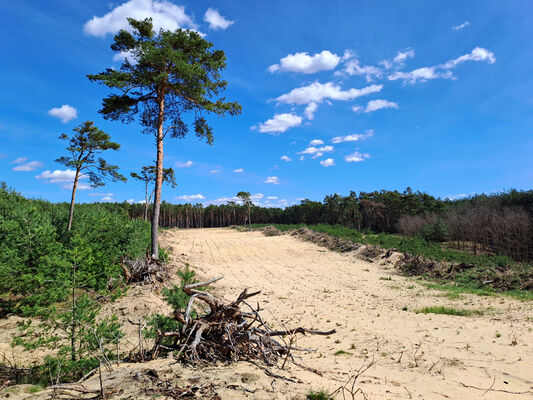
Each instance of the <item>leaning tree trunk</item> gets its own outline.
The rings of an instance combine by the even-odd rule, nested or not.
[[[77,168],[73,184],[71,199],[70,209],[69,210],[69,216],[67,230],[70,231],[71,229],[73,217],[74,207],[75,197],[79,175],[79,168]]]
[[[161,90],[159,97],[159,109],[157,127],[157,139],[156,137],[157,147],[156,174],[155,193],[153,211],[153,217],[151,223],[151,253],[153,259],[158,259],[159,257],[158,237],[159,219],[160,213],[161,191],[163,179],[163,134],[164,112],[164,92]]]

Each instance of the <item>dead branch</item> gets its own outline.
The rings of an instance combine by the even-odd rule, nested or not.
[[[190,298],[184,311],[174,312],[173,318],[179,323],[179,329],[172,331],[157,331],[154,346],[148,355],[152,358],[157,357],[162,350],[174,351],[178,353],[175,357],[186,363],[227,362],[262,360],[268,366],[275,365],[280,359],[284,364],[289,361],[294,362],[294,358],[291,353],[300,350],[294,346],[296,334],[331,335],[337,331],[333,330],[324,331],[300,327],[281,330],[272,330],[260,315],[260,308],[259,303],[255,308],[246,301],[252,297],[258,295],[259,291],[249,292],[244,289],[233,302],[225,304],[204,289],[200,289],[220,280],[221,276],[201,282],[187,285],[182,289]],[[197,305],[200,301],[209,307],[209,311],[202,314],[203,307]],[[278,342],[275,337],[291,337],[291,341]]]

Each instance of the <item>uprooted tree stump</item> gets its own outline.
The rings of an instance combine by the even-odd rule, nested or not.
[[[124,279],[128,284],[133,283],[137,283],[142,285],[147,284],[154,284],[161,283],[168,278],[168,273],[163,262],[157,259],[147,256],[145,257],[141,257],[134,259],[123,258],[121,261],[121,267]]]
[[[255,309],[247,301],[252,297],[258,295],[260,291],[250,293],[245,289],[236,300],[228,304],[223,304],[214,295],[197,289],[209,285],[223,278],[221,276],[207,281],[187,285],[182,289],[190,298],[185,311],[174,312],[174,318],[181,324],[181,328],[175,331],[167,332],[158,331],[153,348],[150,353],[151,358],[157,357],[161,350],[177,351],[176,357],[187,363],[214,362],[235,362],[241,360],[253,361],[261,360],[268,365],[274,365],[281,357],[294,361],[291,354],[293,347],[293,339],[288,343],[284,340],[279,341],[275,338],[287,336],[293,337],[297,334],[331,335],[336,330],[324,331],[313,330],[301,327],[283,330],[272,330],[261,317],[259,303]],[[208,306],[209,312],[201,316],[193,312],[193,305],[198,299]],[[172,345],[162,343],[165,338],[174,338]]]

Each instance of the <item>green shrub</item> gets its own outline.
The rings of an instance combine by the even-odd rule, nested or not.
[[[133,220],[121,209],[108,209],[102,204],[81,204],[76,206],[76,216],[72,231],[67,233],[68,204],[55,204],[40,200],[31,200],[24,198],[4,184],[0,184],[0,307],[0,315],[12,312],[24,315],[34,315],[50,305],[65,299],[70,281],[70,267],[72,263],[73,251],[80,253],[84,263],[79,263],[77,273],[80,281],[84,280],[84,291],[105,291],[111,279],[121,277],[120,261],[122,257],[136,258],[145,254],[150,242],[149,223],[139,220]]]

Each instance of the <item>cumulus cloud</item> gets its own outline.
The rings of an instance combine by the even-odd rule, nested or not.
[[[185,7],[176,5],[166,0],[130,0],[116,7],[106,14],[100,17],[95,16],[86,23],[84,27],[84,32],[90,35],[103,37],[108,34],[114,34],[123,29],[131,31],[127,18],[129,17],[140,20],[150,17],[157,32],[161,29],[170,30],[186,27],[194,30],[198,29],[192,18],[185,13]]]
[[[384,74],[381,68],[374,66],[365,66],[361,65],[359,59],[353,59],[346,62],[342,73],[352,76],[365,76],[368,83],[376,78],[379,78]]]
[[[334,159],[330,158],[328,158],[325,160],[320,161],[320,164],[324,167],[328,167],[336,165]]]
[[[468,21],[466,21],[461,24],[456,26],[453,26],[452,29],[458,31],[456,30],[461,30],[466,27],[470,25],[470,22]]]
[[[409,58],[413,58],[415,54],[414,50],[412,49],[408,49],[408,50],[401,52],[403,51],[398,51],[397,54],[393,60],[395,63],[399,63],[400,64],[404,62]]]
[[[21,171],[25,172],[32,171],[43,166],[43,163],[39,161],[30,161],[32,162],[25,163],[17,166],[13,168],[13,171]],[[22,159],[22,161],[18,161],[19,162],[23,162],[27,159],[24,157],[19,159],[15,160],[15,162]]]
[[[216,174],[221,172],[221,170],[219,169],[212,169],[214,170],[210,170],[209,173],[212,174]]]
[[[355,152],[344,157],[345,161],[348,162],[362,162],[371,157],[370,156],[368,153],[360,153],[359,151],[355,151]]]
[[[368,113],[376,111],[381,109],[392,108],[398,108],[398,104],[397,103],[382,99],[375,99],[377,100],[372,100],[368,102],[366,107],[365,109],[365,113]]]
[[[280,71],[286,71],[306,74],[310,74],[322,71],[334,69],[339,63],[341,61],[341,57],[327,50],[311,55],[306,52],[299,52],[294,54],[290,54],[280,60],[279,64],[272,64],[267,70],[272,73]]]
[[[259,131],[265,133],[274,134],[274,135],[282,133],[293,127],[299,126],[302,122],[302,118],[297,115],[289,113],[284,113],[280,114],[276,114],[273,118],[269,119],[263,123],[260,123],[258,127]]]
[[[52,171],[48,170],[43,171],[42,173],[36,176],[36,178],[41,180],[45,180],[49,183],[68,183],[73,181],[75,177],[75,170],[67,169],[65,170],[56,170]],[[79,179],[83,179],[87,178],[85,175],[81,174]]]
[[[309,146],[318,146],[324,144],[324,141],[319,139],[314,139],[310,141]]]
[[[366,130],[364,134],[352,134],[344,136],[338,136],[331,139],[331,142],[335,143],[348,142],[352,142],[357,141],[364,140],[368,138],[373,137],[375,131],[371,130]]]
[[[193,161],[189,161],[191,160],[181,163],[176,163],[176,166],[179,168],[189,168],[194,164]]]
[[[424,82],[435,79],[455,79],[452,72],[450,70],[467,61],[485,61],[492,65],[495,61],[494,53],[486,49],[479,47],[477,47],[468,54],[463,55],[457,58],[450,60],[443,64],[434,66],[418,68],[409,72],[398,71],[388,76],[388,80],[403,80],[403,84],[414,84],[418,82]]]
[[[291,158],[286,155],[284,155],[280,157],[280,159],[286,162],[291,162],[292,160]]]
[[[306,107],[304,111],[304,114],[308,120],[313,120],[314,118],[314,114],[316,111],[318,107],[317,103],[311,102]]]
[[[441,72],[443,71],[436,71],[437,67],[433,66],[434,67],[425,67],[419,68],[409,72],[398,71],[388,77],[389,80],[403,80],[405,85],[406,83],[414,84],[418,82],[425,82],[429,80],[441,78],[442,79],[453,79],[453,74],[449,71]]]
[[[279,198],[276,196],[267,196],[267,199],[270,200],[276,200]]]
[[[77,109],[69,105],[62,105],[61,107],[57,107],[53,108],[48,111],[48,114],[54,117],[56,117],[60,119],[62,123],[66,123],[73,119],[77,118]]]
[[[328,82],[324,84],[319,82],[315,82],[307,86],[296,88],[291,91],[276,98],[278,102],[289,104],[296,104],[298,105],[314,103],[320,103],[325,100],[332,99],[330,100],[349,101],[362,96],[381,91],[384,85],[372,85],[359,89],[353,88],[346,90],[342,90],[340,86],[336,85],[332,82]]]
[[[181,200],[189,202],[197,200],[203,200],[206,198],[201,194],[194,194],[190,195],[184,195],[175,197],[176,200]]]
[[[244,170],[243,168],[240,168],[233,170],[233,172],[237,173],[241,173],[245,171]]]
[[[320,147],[310,146],[297,154],[305,155],[311,155],[313,159],[316,158],[322,157],[324,153],[328,152],[332,152],[334,150],[333,146],[328,145]]]
[[[57,184],[61,185],[63,188],[68,189],[72,188],[73,183],[75,176],[75,170],[68,169],[64,170],[56,170],[52,171],[48,170],[43,171],[41,174],[35,176],[37,179],[42,180],[46,183]],[[78,190],[83,190],[90,189],[93,187],[89,184],[82,181],[88,178],[88,175],[80,174],[77,187]]]
[[[458,65],[464,62],[469,61],[486,61],[490,64],[495,63],[495,58],[494,53],[484,48],[476,47],[470,53],[449,61],[444,64],[445,65],[440,66],[445,69],[449,69],[454,68]]]
[[[16,159],[11,163],[16,164],[24,163],[26,160],[27,162],[27,157],[20,157]]]
[[[208,23],[210,28],[215,30],[220,29],[224,30],[234,23],[234,21],[229,20],[224,17],[216,10],[212,8],[208,8],[204,15],[204,21]]]
[[[279,178],[276,176],[268,176],[266,180],[265,179],[264,183],[276,184],[279,184]]]

